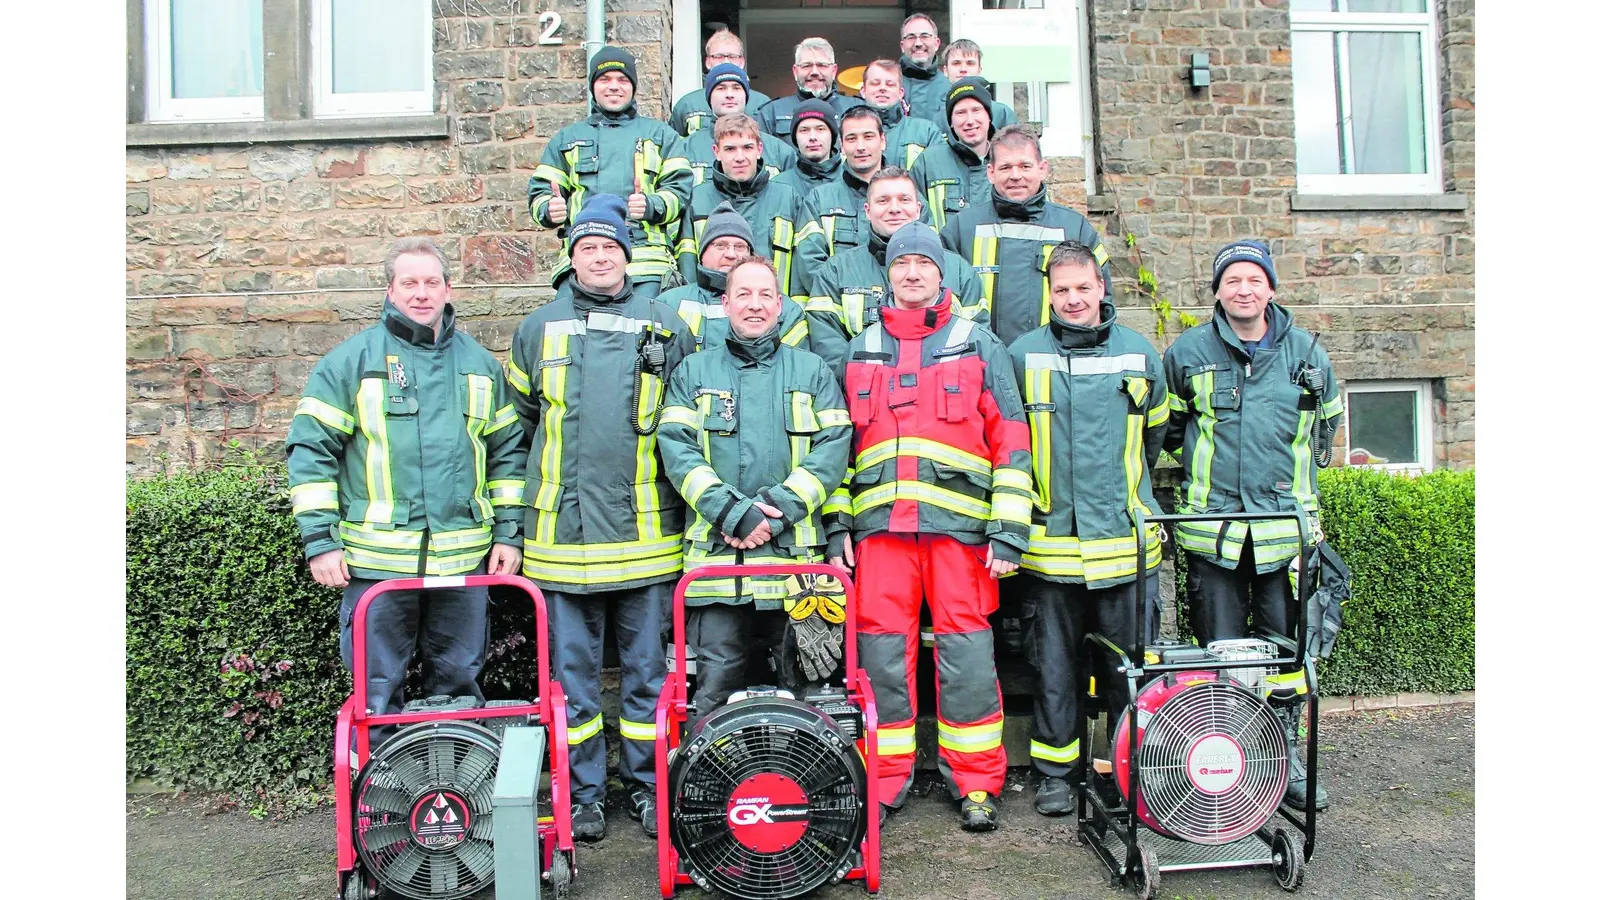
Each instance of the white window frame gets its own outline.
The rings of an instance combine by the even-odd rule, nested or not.
[[[263,78],[263,94],[252,97],[195,98],[174,98],[173,93],[173,60],[170,39],[172,31],[172,0],[144,0],[146,13],[145,46],[147,65],[146,121],[158,123],[256,121],[264,119],[265,78]]]
[[[1440,194],[1444,192],[1442,158],[1442,120],[1439,75],[1439,43],[1437,19],[1437,0],[1426,0],[1426,11],[1422,13],[1298,12],[1290,13],[1291,34],[1325,32],[1346,33],[1335,37],[1335,52],[1342,58],[1348,59],[1348,32],[1410,33],[1419,35],[1423,89],[1424,143],[1427,170],[1421,174],[1297,174],[1297,190],[1304,194],[1350,195],[1359,194]],[[1350,87],[1347,78],[1341,87],[1340,108],[1349,109]],[[1347,141],[1352,141],[1353,123],[1348,117],[1343,124]]]
[[[1378,470],[1419,474],[1432,471],[1435,464],[1432,383],[1426,380],[1388,379],[1345,382],[1344,393],[1346,445],[1344,459],[1345,465]],[[1415,429],[1419,461],[1414,463],[1352,464],[1349,459],[1353,444],[1353,431],[1354,409],[1350,401],[1352,393],[1389,393],[1406,391],[1413,392]]]
[[[424,15],[417,36],[423,50],[424,86],[415,91],[334,93],[333,88],[333,47],[331,37],[332,0],[314,0],[310,20],[310,39],[311,55],[310,74],[313,118],[324,119],[339,118],[428,115],[434,113],[433,46],[433,16],[428,4],[423,4]]]

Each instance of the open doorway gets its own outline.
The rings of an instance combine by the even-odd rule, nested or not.
[[[705,72],[701,55],[705,40],[719,23],[740,36],[745,44],[747,69],[753,88],[775,98],[795,93],[792,71],[793,47],[806,37],[819,36],[831,41],[840,71],[865,64],[878,57],[898,59],[899,25],[905,14],[899,5],[870,7],[820,7],[803,5],[804,0],[761,0],[760,8],[742,8],[740,0],[675,0],[674,97],[692,89]]]

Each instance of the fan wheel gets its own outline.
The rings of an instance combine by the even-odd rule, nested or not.
[[[1295,892],[1302,886],[1305,874],[1305,860],[1302,840],[1297,836],[1291,835],[1282,828],[1274,830],[1273,841],[1273,873],[1280,888],[1287,892]]]
[[[368,886],[362,869],[358,866],[348,875],[341,893],[341,900],[373,900],[375,893]]]
[[[1133,888],[1140,900],[1150,900],[1156,896],[1160,886],[1160,872],[1156,853],[1153,849],[1142,845],[1138,848],[1139,866],[1130,873]]]
[[[500,754],[500,741],[492,731],[472,723],[454,720],[418,723],[400,731],[379,747],[355,778],[353,836],[358,859],[375,886],[410,900],[462,900],[493,883],[493,792]]]
[[[798,897],[834,879],[851,861],[866,833],[866,772],[850,738],[831,717],[811,706],[787,699],[761,698],[729,704],[701,720],[680,747],[669,770],[670,837],[691,877],[700,885],[743,900],[781,900]]]
[[[553,852],[550,874],[550,881],[554,896],[560,900],[564,900],[569,894],[573,879],[572,866],[565,852],[558,850]]]

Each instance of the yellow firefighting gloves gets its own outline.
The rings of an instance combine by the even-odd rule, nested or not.
[[[793,632],[800,664],[808,681],[821,681],[833,672],[843,658],[843,645],[845,613],[845,597],[842,584],[834,576],[790,575],[786,583],[785,608],[791,618],[790,626]]]

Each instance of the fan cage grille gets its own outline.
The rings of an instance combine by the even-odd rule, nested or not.
[[[1229,681],[1198,682],[1171,695],[1146,721],[1139,751],[1140,796],[1152,817],[1172,834],[1198,844],[1226,844],[1251,834],[1272,816],[1287,789],[1287,746],[1280,720],[1254,692]],[[1238,779],[1219,793],[1208,793],[1194,784],[1190,771],[1190,754],[1203,739],[1216,734],[1230,737],[1243,756]]]
[[[737,714],[716,724],[708,718],[705,729],[719,731],[698,751],[679,754],[670,781],[673,790],[672,837],[692,876],[704,879],[705,885],[744,900],[780,900],[799,896],[829,881],[857,849],[865,827],[865,775],[850,740],[817,713],[807,710],[815,722],[763,715],[760,709],[728,710]],[[804,836],[787,848],[773,853],[756,852],[737,840],[727,821],[729,799],[738,786],[753,776],[769,772],[781,774],[796,782],[808,797],[809,824]],[[786,714],[795,709],[784,703]]]
[[[397,734],[379,748],[356,779],[354,842],[358,857],[381,887],[410,900],[461,900],[493,883],[492,805],[501,744],[489,730],[464,722],[417,724]],[[411,809],[422,796],[442,787],[465,799],[472,821],[461,843],[442,848],[426,848],[415,841],[410,826]]]

